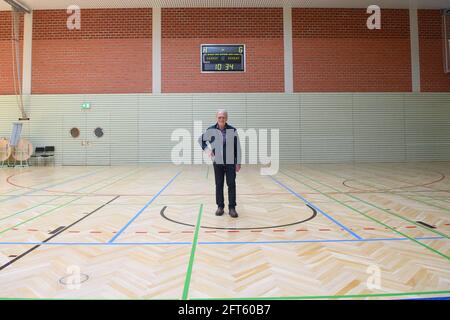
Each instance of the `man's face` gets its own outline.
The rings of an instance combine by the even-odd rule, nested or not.
[[[225,113],[219,112],[217,115],[217,123],[220,125],[218,126],[224,127],[227,121],[227,114]]]

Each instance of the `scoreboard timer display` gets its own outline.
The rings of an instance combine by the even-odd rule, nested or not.
[[[227,45],[219,44],[217,45],[205,44],[201,46],[201,73],[220,72],[245,72],[245,45]]]

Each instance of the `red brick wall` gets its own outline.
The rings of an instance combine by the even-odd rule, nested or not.
[[[184,92],[284,92],[283,21],[282,8],[163,8],[162,13],[162,91],[167,93]],[[151,92],[152,76],[151,9],[82,9],[82,30],[69,31],[66,27],[67,13],[63,10],[38,10],[34,12],[32,90],[33,94],[54,93],[128,93]],[[367,14],[364,9],[329,9],[293,8],[294,91],[299,92],[392,92],[411,91],[411,74],[408,10],[382,10],[382,30],[368,30],[366,26]],[[419,22],[421,81],[422,92],[450,92],[450,75],[443,73],[442,22],[439,10],[419,10]],[[201,74],[200,69],[200,47],[201,43],[228,43],[245,44],[247,52],[246,72],[231,74]],[[0,16],[0,94],[13,94],[11,39],[11,16],[9,11],[1,11]]]
[[[408,10],[382,10],[382,30],[369,30],[366,25],[368,15],[365,9],[327,9],[293,8],[293,34],[294,90],[298,92],[407,92],[412,90],[411,75],[411,65]]]
[[[81,30],[68,30],[66,26],[68,15],[65,10],[42,10],[34,11],[33,20],[33,41],[32,94],[120,93],[131,93],[152,92],[152,39],[152,22],[151,9],[87,9],[81,11]]]
[[[0,11],[0,95],[8,95],[15,94],[13,78],[13,65],[12,36],[12,19],[10,11]],[[22,53],[23,41],[20,42],[20,54],[19,58],[22,67]],[[21,32],[20,37],[22,41],[23,39],[23,15],[21,21]]]
[[[281,8],[162,8],[162,91],[166,93],[185,92],[284,92],[283,19],[283,12]],[[233,44],[246,44],[246,73],[223,74],[200,73],[200,44]]]
[[[439,10],[418,10],[419,30],[419,42],[421,74],[421,90],[424,92],[450,92],[450,74],[444,74],[444,66],[442,32],[442,18]]]

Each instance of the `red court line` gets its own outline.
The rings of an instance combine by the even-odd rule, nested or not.
[[[267,232],[289,232],[289,230],[283,229],[277,229],[255,230],[250,229],[248,230],[204,230],[203,233],[220,233],[233,232],[231,233],[244,232],[258,233]],[[321,232],[332,231],[337,231],[337,229],[321,228],[316,229],[297,229],[291,231],[300,232],[312,232],[317,231]],[[195,231],[189,230],[173,230],[169,231],[158,231],[156,232],[162,234],[179,233],[192,233]],[[15,231],[36,232],[48,232],[48,230],[45,231],[37,229],[22,229],[15,228],[11,229]],[[86,230],[82,232],[91,233],[117,233],[117,231],[108,231],[90,230]],[[361,227],[362,230],[379,231],[387,229],[387,228]],[[134,231],[130,232],[125,232],[123,233],[136,234],[151,234],[151,231]],[[396,227],[392,227],[398,229],[396,228],[416,229],[418,226],[408,226]],[[83,231],[77,230],[68,230],[67,233],[80,233]],[[436,227],[437,228],[444,226],[450,226],[450,222]]]
[[[7,183],[16,187],[25,189],[34,190],[40,190],[38,189],[37,189],[29,187],[18,185],[10,181],[10,179],[12,179],[14,177],[22,174],[31,172],[31,170],[29,170],[29,171],[17,173],[15,173],[7,177],[6,180]]]
[[[12,178],[20,174],[23,174],[24,172],[20,173],[16,173],[9,176],[6,180],[7,183],[16,187],[31,190],[54,193],[60,193],[70,195],[79,195],[102,196],[120,196],[124,197],[141,196],[147,197],[154,196],[154,194],[115,194],[95,193],[91,193],[73,192],[60,190],[50,189],[41,189],[33,188],[17,184],[11,181]],[[410,192],[412,191],[398,192],[394,192],[361,190],[351,191],[352,192],[343,191],[329,192],[324,194],[355,194],[378,193],[393,193],[391,194],[402,193]],[[277,195],[282,195],[291,194],[288,192],[265,192],[263,193],[241,193],[238,195],[245,196],[254,196]],[[214,196],[214,194],[210,194],[200,193],[195,194],[169,194],[161,195],[161,197],[168,197],[173,196],[177,197],[192,196]],[[317,192],[302,192],[302,194],[309,195],[318,195],[322,193]],[[436,192],[450,192],[450,190],[436,190]],[[434,191],[416,191],[414,192],[432,192]],[[395,188],[394,190],[399,188]]]

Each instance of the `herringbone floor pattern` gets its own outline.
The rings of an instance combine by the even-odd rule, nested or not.
[[[261,176],[257,167],[244,167],[237,177],[239,219],[215,216],[214,179],[212,168],[204,166],[83,167],[7,169],[0,170],[0,298],[142,298],[149,299],[244,298],[328,298],[381,299],[401,296],[410,297],[450,295],[450,163],[421,163],[391,164],[357,164],[285,166],[273,177]]]

